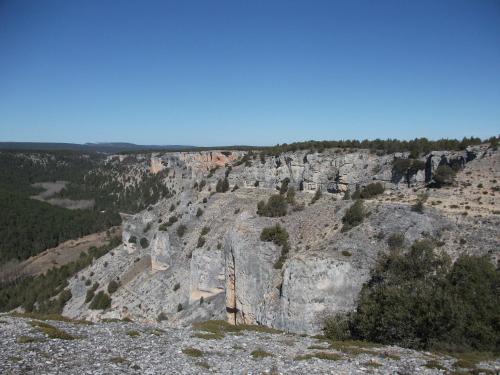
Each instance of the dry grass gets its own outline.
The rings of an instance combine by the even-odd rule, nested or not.
[[[197,357],[195,358],[201,357],[203,356],[203,352],[200,350],[195,348],[189,347],[185,348],[183,348],[182,351],[185,354],[191,357]]]
[[[210,333],[217,336],[219,338],[223,338],[226,333],[241,334],[246,331],[249,331],[265,333],[281,333],[281,331],[264,326],[256,325],[232,325],[225,321],[221,320],[210,320],[204,322],[194,323],[193,328]],[[213,336],[211,339],[215,339],[217,337]]]
[[[343,357],[339,354],[335,353],[323,352],[319,352],[315,353],[296,356],[294,359],[297,360],[307,360],[311,359],[316,358],[324,360],[328,360],[337,361],[342,359]]]
[[[270,353],[265,351],[264,350],[259,348],[259,349],[254,350],[251,352],[251,356],[256,359],[259,358],[263,358],[272,356],[274,355]]]
[[[68,318],[58,314],[47,314],[33,313],[35,312],[29,313],[23,313],[13,312],[8,315],[15,317],[31,319],[34,319],[42,321],[59,321],[74,324],[94,325],[91,321],[82,320],[76,320]]]
[[[78,338],[56,327],[41,321],[30,321],[30,325],[37,329],[39,331],[45,334],[51,339],[73,340]]]

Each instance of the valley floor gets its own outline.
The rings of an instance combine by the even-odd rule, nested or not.
[[[94,323],[84,323],[76,321],[45,321],[0,314],[0,374],[120,374],[129,373],[152,374],[189,374],[206,373],[229,374],[431,374],[451,374],[474,373],[497,374],[500,369],[500,359],[473,364],[452,357],[388,346],[378,346],[355,343],[332,343],[316,338],[269,331],[257,332],[251,329],[234,332],[207,333],[193,328],[163,329],[160,324],[150,325],[119,321]],[[476,366],[468,370],[460,366]]]

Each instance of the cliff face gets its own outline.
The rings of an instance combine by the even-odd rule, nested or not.
[[[408,157],[404,154],[378,156],[363,150],[355,152],[328,150],[321,154],[304,152],[286,153],[277,157],[251,158],[242,164],[234,162],[244,153],[171,153],[157,156],[170,172],[164,183],[177,188],[177,194],[128,219],[123,226],[123,245],[101,258],[69,282],[73,297],[65,307],[64,314],[74,318],[130,317],[135,320],[153,321],[160,318],[170,325],[178,326],[202,319],[226,319],[231,323],[262,324],[292,332],[319,333],[326,315],[353,310],[357,297],[380,253],[388,250],[387,239],[393,233],[403,234],[406,247],[418,239],[432,238],[440,243],[439,249],[455,257],[464,252],[489,255],[496,262],[499,258],[499,204],[496,180],[500,179],[500,155],[483,145],[463,152],[435,152],[420,159],[424,168],[412,173],[396,174],[393,159]],[[383,195],[364,201],[368,214],[363,223],[347,232],[341,232],[342,218],[352,201],[342,199],[343,192],[374,181],[382,182],[387,187]],[[260,217],[256,213],[257,203],[273,195],[286,177],[297,190],[297,210],[290,207],[286,216],[279,218]],[[119,280],[120,286],[112,296],[112,307],[104,311],[91,311],[85,302],[86,280],[99,283],[99,290],[105,290],[110,280]],[[278,246],[260,239],[261,229],[279,224],[288,231],[291,249],[281,269],[273,266],[282,252]],[[437,166],[444,164],[460,163],[463,168],[458,174],[455,186],[438,189],[425,189]],[[422,214],[411,210],[417,195],[425,191],[430,194]],[[214,194],[216,182],[227,174],[232,191]],[[323,190],[322,198],[310,205],[312,191]],[[483,186],[483,190],[473,188],[472,183]],[[185,225],[185,234],[177,229]],[[202,179],[207,183],[200,188]]]

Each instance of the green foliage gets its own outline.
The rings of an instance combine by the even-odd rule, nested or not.
[[[196,217],[199,217],[203,215],[203,210],[200,208],[198,208],[196,213]]]
[[[179,238],[183,237],[187,229],[186,225],[182,224],[180,224],[177,228],[176,232]]]
[[[181,312],[183,310],[183,306],[180,302],[177,307],[177,312]]]
[[[197,248],[200,248],[204,246],[206,241],[204,237],[202,236],[201,235],[198,239],[197,246]]]
[[[209,233],[210,229],[209,227],[205,226],[204,226],[201,231],[201,236],[204,236]]]
[[[356,200],[346,211],[343,218],[342,217],[343,226],[341,230],[343,233],[362,223],[366,215],[364,207],[362,200]]]
[[[331,340],[336,341],[342,341],[347,340],[351,338],[350,327],[350,320],[348,315],[342,314],[336,314],[338,315],[331,316],[325,319],[324,328],[324,333],[325,337]]]
[[[279,190],[280,194],[284,194],[287,193],[288,189],[288,187],[290,180],[287,176],[283,181],[282,179],[281,185]]]
[[[149,245],[149,241],[144,237],[143,236],[140,240],[140,244],[142,248],[147,248]]]
[[[320,189],[318,188],[315,193],[312,199],[311,200],[310,204],[313,204],[321,198],[322,194]]]
[[[394,158],[392,166],[392,176],[393,182],[397,182],[403,177],[405,177],[406,181],[409,182],[409,178],[414,175],[420,170],[425,170],[425,162],[416,159],[412,159]]]
[[[111,299],[108,294],[103,291],[99,291],[95,296],[89,306],[90,309],[95,310],[103,310],[109,308],[111,305]]]
[[[113,280],[109,282],[107,290],[109,294],[113,294],[118,289],[119,285],[115,280]]]
[[[261,216],[276,217],[285,216],[287,212],[288,205],[286,200],[283,196],[279,194],[275,194],[270,196],[267,203],[263,201],[259,201],[257,208],[257,214]]]
[[[288,187],[287,193],[286,196],[286,200],[288,204],[295,204],[295,201],[296,191],[294,187]]]
[[[387,243],[390,249],[393,250],[398,249],[403,247],[404,243],[404,235],[401,233],[394,233],[387,239]]]
[[[407,253],[394,251],[388,254],[382,255],[368,282],[364,285],[359,298],[358,307],[349,324],[351,333],[355,338],[388,344],[393,344],[420,349],[427,349],[435,347],[457,350],[471,350],[498,351],[500,340],[500,295],[498,291],[500,284],[500,274],[487,258],[462,255],[452,266],[448,256],[436,254],[431,240],[417,241]]]
[[[383,193],[385,189],[383,185],[381,183],[377,182],[378,183],[371,183],[367,185],[360,190],[356,190],[356,191],[352,196],[353,199],[368,199],[381,194]]]
[[[128,241],[130,243],[136,244],[137,243],[137,239],[136,236],[131,236]]]
[[[23,260],[35,255],[64,241],[107,229],[111,226],[120,224],[121,220],[118,215],[85,210],[71,210],[51,205],[47,203],[27,198],[19,194],[0,190],[0,264],[14,258],[19,260]]]
[[[435,171],[433,177],[434,180],[437,186],[440,187],[453,184],[455,177],[455,172],[452,168],[447,165],[440,165]]]
[[[344,193],[343,200],[350,200],[351,198],[350,191],[348,190],[347,189]]]
[[[87,267],[96,259],[102,256],[121,243],[120,238],[116,237],[111,240],[108,244],[98,248],[92,247],[85,253],[76,260],[58,268],[52,268],[43,275],[26,277],[12,282],[0,284],[0,311],[9,311],[21,306],[28,312],[49,313],[60,313],[65,303],[70,297],[69,291],[63,291],[68,284],[67,280],[81,270]],[[98,286],[96,282],[93,287],[95,292]]]
[[[289,236],[285,228],[282,227],[278,224],[274,225],[276,226],[265,228],[262,230],[260,238],[262,241],[271,242],[281,247],[281,253],[279,258],[275,264],[273,268],[281,269],[285,261],[290,249],[290,245],[288,240]]]
[[[223,193],[227,192],[229,189],[229,182],[227,177],[223,178],[225,179],[219,179],[216,185],[216,192]]]
[[[374,151],[389,153],[411,151],[413,156],[420,154],[426,154],[434,150],[464,150],[467,146],[481,144],[481,139],[472,137],[467,139],[466,137],[461,140],[451,139],[443,139],[432,141],[425,138],[418,138],[408,141],[402,141],[395,139],[380,140],[380,139],[359,141],[359,140],[320,141],[309,141],[278,145],[271,147],[261,148],[261,154],[276,156],[286,152],[304,150],[308,150],[321,152],[325,149],[335,148],[350,149],[368,149]]]
[[[178,219],[176,215],[171,215],[173,216],[170,216],[167,222],[159,226],[159,230],[162,231],[167,231],[167,228],[171,226],[178,221]]]

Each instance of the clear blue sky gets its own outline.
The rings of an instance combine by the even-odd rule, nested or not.
[[[500,0],[393,0],[297,1],[291,0],[211,1],[35,0],[0,0],[0,141],[104,142],[123,141],[144,144],[179,144],[202,145],[256,144],[265,145],[309,139],[386,138],[489,136],[500,133]]]

